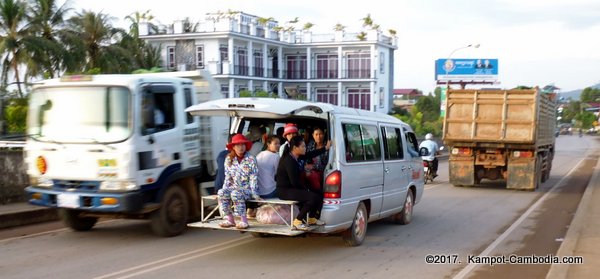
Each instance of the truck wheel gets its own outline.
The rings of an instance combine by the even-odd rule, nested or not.
[[[63,221],[65,225],[76,231],[87,231],[92,229],[96,223],[98,219],[97,217],[81,217],[80,215],[82,212],[78,210],[60,208],[58,212],[60,217]]]
[[[151,226],[154,233],[160,236],[169,237],[181,234],[187,226],[189,207],[188,197],[185,191],[180,187],[176,185],[171,185],[164,194],[160,208],[152,213],[151,218]]]
[[[360,246],[366,237],[368,217],[366,207],[363,202],[360,202],[354,217],[351,227],[342,234],[342,237],[346,245],[351,246]]]
[[[414,204],[414,195],[412,190],[409,190],[406,197],[404,205],[402,211],[394,215],[393,218],[394,222],[398,224],[405,225],[410,223],[412,219],[412,216]]]

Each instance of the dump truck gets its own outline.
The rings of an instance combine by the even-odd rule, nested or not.
[[[443,143],[449,147],[449,181],[456,186],[472,186],[480,183],[482,179],[496,180],[501,179],[506,180],[506,188],[532,191],[549,178],[555,149],[555,136],[554,138],[556,104],[552,95],[542,94],[538,88],[522,89],[500,90],[448,89],[446,96],[446,113],[443,124]]]

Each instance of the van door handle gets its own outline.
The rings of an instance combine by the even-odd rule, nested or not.
[[[406,166],[404,166],[400,169],[404,171],[405,169],[406,171]]]
[[[390,172],[389,168],[387,166],[384,170],[386,174],[389,174]]]

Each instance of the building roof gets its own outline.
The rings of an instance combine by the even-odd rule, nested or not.
[[[423,95],[416,89],[393,89],[393,94],[396,95]]]

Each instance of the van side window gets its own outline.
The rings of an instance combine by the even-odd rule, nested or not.
[[[365,150],[365,156],[367,161],[381,160],[381,148],[379,135],[377,127],[372,125],[361,125],[362,139],[363,146]]]
[[[376,126],[370,125],[348,124],[343,124],[344,140],[346,155],[346,162],[353,162],[381,160],[381,154],[379,134]]]
[[[392,160],[403,159],[404,156],[402,142],[401,133],[399,128],[387,127],[382,127],[382,131],[384,131],[385,137],[385,152],[384,152],[386,160]]]
[[[411,132],[407,132],[406,134],[407,146],[408,153],[413,157],[419,157],[418,152],[418,145],[417,141],[416,136],[415,134]]]

